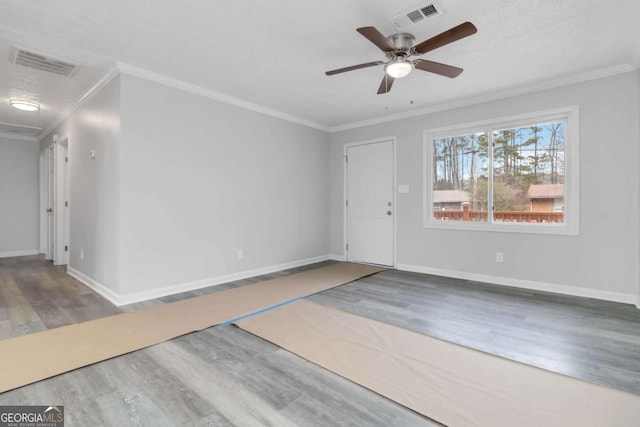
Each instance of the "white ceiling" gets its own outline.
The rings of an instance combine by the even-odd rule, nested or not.
[[[466,71],[454,80],[416,70],[395,84],[390,94],[375,94],[384,72],[381,66],[328,77],[323,71],[384,58],[383,53],[354,30],[360,26],[375,26],[386,36],[396,31],[389,18],[421,3],[417,0],[335,0],[313,1],[287,0],[190,1],[72,0],[2,0],[0,8],[0,133],[18,130],[21,135],[35,135],[55,123],[71,105],[112,68],[117,61],[306,120],[325,128],[335,128],[351,123],[483,97],[589,73],[599,74],[636,68],[640,65],[640,3],[636,0],[599,1],[589,0],[436,0],[446,14],[426,20],[405,30],[415,35],[417,43],[468,20],[475,24],[479,33],[429,53],[424,58],[463,67]],[[81,68],[71,79],[11,64],[14,45],[81,63]],[[41,112],[26,113],[9,108],[8,99],[14,97],[33,99],[42,104]],[[27,128],[10,128],[6,123]]]

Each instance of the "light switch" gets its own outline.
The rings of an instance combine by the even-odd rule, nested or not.
[[[410,188],[409,185],[399,185],[398,190],[399,193],[408,193],[410,192]]]

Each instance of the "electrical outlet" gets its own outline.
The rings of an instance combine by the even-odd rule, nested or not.
[[[237,252],[237,258],[238,260],[242,260],[244,257],[243,251],[242,249],[238,249]]]
[[[82,248],[80,251],[80,259],[83,260],[84,260],[84,252]]]
[[[496,262],[498,263],[502,263],[504,260],[504,254],[501,252],[496,252],[495,259]]]

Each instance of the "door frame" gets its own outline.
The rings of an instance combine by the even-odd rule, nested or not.
[[[348,171],[347,152],[348,148],[357,146],[388,142],[392,142],[392,163],[393,213],[394,211],[392,230],[393,234],[392,243],[392,256],[393,258],[391,268],[396,268],[397,264],[397,219],[398,215],[397,192],[397,176],[396,157],[397,159],[396,149],[397,145],[395,136],[379,138],[369,140],[349,143],[345,143],[343,149],[343,198],[342,202],[343,212],[343,260],[348,262],[348,210],[347,206],[348,194]]]

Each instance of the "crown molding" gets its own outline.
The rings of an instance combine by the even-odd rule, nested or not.
[[[12,133],[0,132],[0,138],[24,141],[34,142],[38,142],[38,138],[34,136],[30,136],[15,134]]]
[[[555,88],[583,82],[617,75],[638,70],[639,66],[631,64],[623,64],[606,68],[565,77],[533,83],[496,92],[481,95],[469,98],[461,99],[385,116],[334,126],[329,128],[329,132],[336,132],[358,128],[425,115],[436,112],[444,111],[511,97]]]
[[[324,131],[330,131],[329,127],[314,121],[309,120],[276,110],[271,108],[256,104],[228,95],[209,89],[156,73],[121,62],[117,62],[117,66],[121,73],[133,76],[174,88],[249,110],[284,120],[304,126],[313,128]]]
[[[109,83],[114,78],[119,75],[119,69],[114,65],[94,84],[87,89],[84,93],[65,109],[51,122],[42,129],[38,134],[38,139],[40,140],[58,127],[66,120],[84,103]]]

